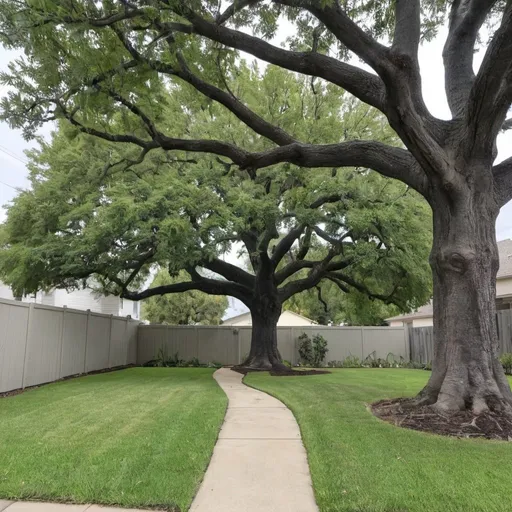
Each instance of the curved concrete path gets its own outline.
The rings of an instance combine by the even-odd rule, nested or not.
[[[228,410],[208,468],[198,493],[189,512],[317,512],[306,453],[302,443],[299,428],[293,415],[280,401],[264,393],[245,386],[242,382],[243,375],[223,367],[213,375],[229,399]]]

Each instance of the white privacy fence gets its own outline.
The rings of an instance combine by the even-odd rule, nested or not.
[[[161,348],[170,358],[176,354],[180,359],[189,360],[196,358],[202,363],[217,362],[225,365],[240,364],[249,353],[252,327],[216,326],[183,326],[139,325],[137,363],[142,364],[156,358]],[[298,338],[304,332],[311,337],[320,333],[328,342],[328,352],[325,361],[342,360],[351,355],[363,359],[375,351],[377,357],[386,358],[389,354],[409,360],[409,346],[406,328],[401,327],[340,327],[306,326],[302,327],[278,327],[278,347],[283,358],[294,364],[299,363],[298,346]]]
[[[157,357],[162,348],[169,358],[177,354],[180,359],[189,360],[196,358],[202,363],[215,362],[225,365],[240,364],[249,353],[252,327],[214,326],[185,326],[139,325],[139,321],[114,316],[37,304],[30,304],[17,301],[0,300],[0,393],[55,381],[65,377],[132,364],[143,364]],[[303,327],[278,327],[278,346],[283,358],[294,364],[299,362],[298,337],[305,332],[311,337],[319,333],[327,339],[329,352],[324,362],[344,360],[348,355],[363,359],[375,351],[377,357],[386,358],[389,353],[409,360],[409,345],[406,328],[398,327],[338,327],[307,326]]]
[[[68,376],[136,363],[138,321],[125,318],[38,304],[29,304],[17,301],[0,300],[0,393],[12,390],[41,384],[57,380]]]

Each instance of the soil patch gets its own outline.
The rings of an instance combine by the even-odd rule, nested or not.
[[[39,388],[46,385],[54,383],[91,375],[106,373],[109,373],[135,367],[138,366],[134,364],[125,365],[83,373],[67,376],[57,380],[32,386],[17,389],[6,392],[0,393],[0,399],[13,396],[18,395],[27,391]]]
[[[279,377],[282,376],[305,376],[326,374],[330,374],[332,372],[324,370],[295,370],[291,369],[281,370],[283,369],[267,370],[254,369],[243,367],[237,367],[231,367],[232,370],[242,374],[246,375],[251,372],[255,372],[268,371],[271,376]]]
[[[382,400],[371,405],[371,409],[374,415],[387,422],[402,427],[435,434],[463,438],[481,438],[497,440],[512,441],[512,418],[502,417],[491,412],[475,416],[469,411],[460,412],[453,415],[447,416],[439,413],[428,406],[418,407],[412,407],[413,400],[401,398],[390,400]]]

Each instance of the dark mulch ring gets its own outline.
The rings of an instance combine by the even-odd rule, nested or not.
[[[374,415],[387,422],[397,426],[435,434],[463,438],[481,438],[497,440],[512,441],[512,418],[500,416],[493,413],[487,413],[475,416],[469,411],[457,413],[447,417],[428,406],[418,407],[411,407],[412,403],[411,399],[400,398],[391,400],[382,400],[371,405],[371,409]]]
[[[323,370],[297,370],[289,369],[283,370],[279,369],[267,370],[254,369],[245,367],[235,366],[230,369],[242,374],[246,375],[251,372],[269,371],[270,375],[275,377],[286,376],[306,376],[313,375],[330,374],[331,372]]]

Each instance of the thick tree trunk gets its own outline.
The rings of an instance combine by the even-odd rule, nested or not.
[[[273,369],[282,369],[286,368],[282,363],[282,359],[277,346],[277,324],[282,311],[282,304],[279,298],[277,288],[274,283],[273,276],[266,279],[260,276],[259,280],[250,309],[252,318],[252,331],[250,352],[247,358],[242,364],[242,366],[254,369],[260,369],[264,370]]]
[[[427,385],[419,395],[417,402],[432,405],[443,413],[470,410],[477,415],[488,411],[512,413],[512,394],[499,359],[495,306],[496,284],[496,275],[499,263],[495,234],[495,222],[499,209],[492,196],[485,191],[473,191],[463,194],[463,199],[455,202],[444,201],[434,205],[434,241],[431,256],[434,290],[434,358],[432,375]]]
[[[243,366],[254,369],[276,369],[283,368],[282,359],[277,346],[277,324],[281,310],[279,307],[279,312],[268,310],[266,314],[262,314],[261,309],[251,312],[252,318],[252,326],[251,347],[250,352]]]

